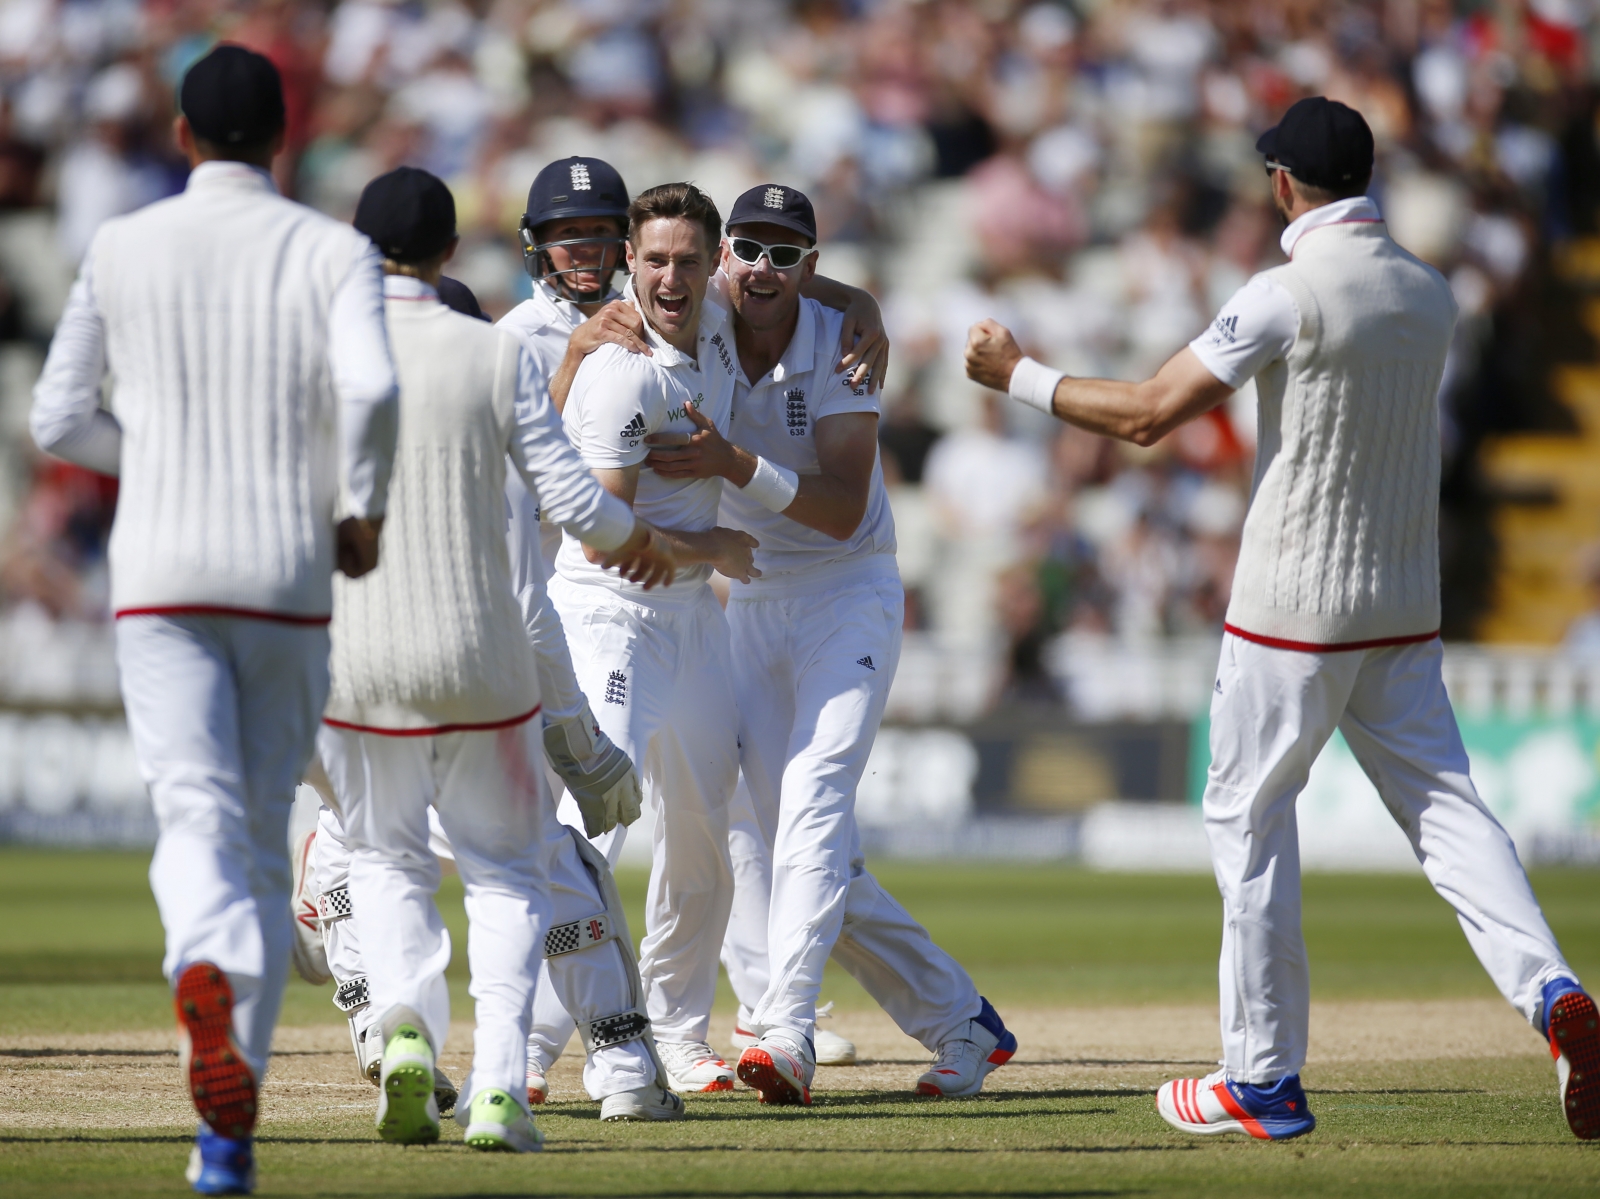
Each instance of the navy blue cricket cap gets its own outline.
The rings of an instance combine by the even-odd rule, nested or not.
[[[1282,164],[1295,178],[1308,185],[1340,192],[1371,177],[1374,161],[1374,138],[1368,125],[1359,112],[1339,102],[1319,96],[1299,100],[1286,111],[1279,124],[1260,135],[1255,148],[1269,160]]]
[[[373,241],[385,258],[398,263],[423,262],[444,251],[456,234],[456,211],[452,194],[441,180],[424,170],[403,166],[373,179],[364,189],[359,199],[353,223],[355,228]]]
[[[285,127],[285,108],[280,73],[269,59],[244,47],[227,43],[219,45],[192,65],[183,78],[179,93],[179,108],[197,137],[217,147],[246,147],[266,142]]]
[[[814,244],[817,239],[817,226],[812,204],[804,194],[796,189],[775,184],[765,184],[749,189],[737,198],[725,224],[729,229],[742,224],[765,223],[780,226],[807,237]]]
[[[552,220],[602,217],[610,217],[626,223],[630,197],[619,171],[603,160],[575,155],[549,164],[539,172],[530,188],[523,226],[531,230]]]

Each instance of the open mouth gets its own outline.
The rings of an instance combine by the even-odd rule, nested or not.
[[[744,290],[748,297],[760,301],[776,299],[780,294],[780,288],[760,285],[747,284]]]
[[[675,316],[682,316],[686,310],[688,301],[687,294],[674,296],[665,294],[657,294],[657,304],[663,312]]]

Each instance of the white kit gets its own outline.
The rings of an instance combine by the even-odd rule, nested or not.
[[[1562,960],[1508,836],[1478,798],[1440,673],[1437,513],[1439,469],[1437,393],[1456,310],[1447,281],[1391,241],[1372,201],[1360,197],[1317,208],[1291,223],[1282,240],[1291,261],[1252,280],[1191,349],[1226,384],[1255,373],[1261,403],[1255,488],[1245,526],[1211,712],[1211,765],[1204,800],[1205,822],[1225,913],[1221,967],[1223,1068],[1231,1080],[1261,1085],[1298,1073],[1305,1060],[1310,987],[1300,921],[1299,857],[1294,805],[1326,740],[1337,726],[1408,839],[1436,890],[1455,908],[1470,944],[1507,1000],[1536,1023],[1543,981],[1571,973]]]
[[[859,980],[903,1030],[933,1051],[980,1010],[980,998],[969,976],[864,868],[855,818],[855,798],[899,660],[904,599],[894,557],[894,528],[880,470],[875,464],[864,519],[852,537],[842,542],[770,511],[733,487],[723,491],[722,521],[757,536],[759,580],[733,587],[728,608],[744,777],[731,837],[740,919],[731,925],[722,955],[740,1003],[752,1010],[753,1031],[779,1029],[812,1038],[824,966],[830,954]],[[877,399],[834,370],[842,315],[802,298],[796,333],[773,371],[737,392],[730,440],[802,476],[817,473],[815,421],[837,413],[878,412]]]
[[[529,1008],[550,925],[547,826],[555,821],[544,782],[537,667],[513,588],[506,540],[504,482],[507,457],[558,519],[600,548],[616,547],[631,534],[634,518],[585,471],[557,425],[538,367],[512,337],[446,309],[417,280],[389,277],[387,311],[400,370],[403,415],[385,557],[373,574],[337,588],[333,694],[318,744],[349,851],[349,904],[360,916],[361,956],[372,1008],[380,1016],[400,1004],[418,1013],[436,1054],[448,1034],[449,998],[443,975],[451,947],[433,900],[440,869],[429,839],[429,806],[436,810],[464,883],[470,925],[468,951],[477,1018],[474,1066],[460,1098],[464,1110],[482,1088],[523,1094]]]
[[[317,720],[326,701],[336,515],[383,516],[395,436],[395,380],[382,316],[380,259],[368,241],[349,227],[277,195],[267,172],[236,162],[207,162],[195,167],[182,194],[104,223],[94,237],[37,386],[31,426],[41,448],[103,473],[120,474],[120,496],[109,549],[119,668],[130,731],[161,829],[150,873],[167,938],[164,967],[170,977],[201,961],[220,967],[234,988],[234,1035],[258,1078],[265,1067],[291,946],[287,824],[294,786],[311,755]],[[109,412],[100,408],[102,378],[114,378]]]
[[[570,534],[562,544],[550,593],[560,614],[581,685],[603,730],[641,769],[649,802],[659,809],[640,963],[650,1017],[661,1042],[701,1042],[707,1034],[717,972],[717,957],[732,897],[727,838],[728,803],[737,778],[736,712],[730,685],[726,621],[708,584],[709,565],[682,568],[672,586],[647,591],[589,563]],[[720,430],[728,427],[735,369],[724,313],[709,302],[703,308],[697,356],[680,353],[646,325],[653,356],[635,355],[608,343],[588,357],[579,369],[562,417],[569,435],[590,468],[625,468],[642,462],[648,451],[643,438],[656,431],[693,432],[684,405],[691,400]],[[721,480],[669,481],[644,468],[640,473],[634,512],[658,527],[699,531],[715,526]],[[558,1019],[542,1007],[538,1022],[555,1049],[566,1039]],[[620,848],[620,828],[607,848],[613,856]]]

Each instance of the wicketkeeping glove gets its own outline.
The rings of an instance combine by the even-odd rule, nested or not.
[[[582,814],[586,834],[592,838],[620,824],[627,826],[639,818],[642,808],[642,792],[638,773],[624,751],[613,743],[599,727],[586,701],[578,713],[570,717],[545,723],[544,740],[549,762],[572,794]]]

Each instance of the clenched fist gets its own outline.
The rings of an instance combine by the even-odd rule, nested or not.
[[[968,377],[981,385],[1003,392],[1008,390],[1013,370],[1023,355],[1011,331],[996,321],[987,318],[976,323],[970,328],[965,353],[965,364]]]

